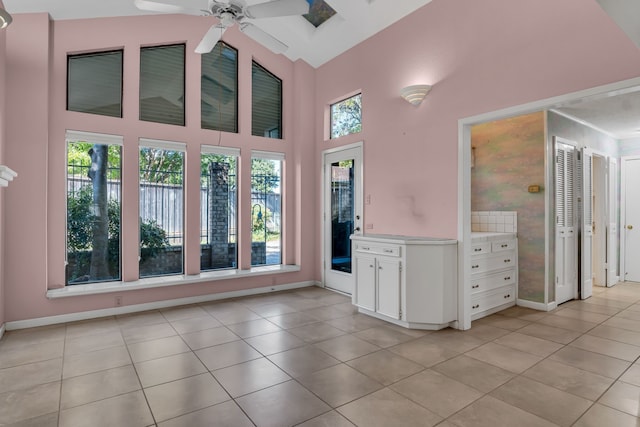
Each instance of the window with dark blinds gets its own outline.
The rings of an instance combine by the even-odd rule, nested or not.
[[[140,120],[185,126],[185,44],[176,45],[141,48],[140,57]]]
[[[67,110],[72,111],[118,117],[122,117],[122,102],[123,50],[67,56]]]
[[[252,64],[252,135],[280,139],[282,138],[282,81],[254,61]]]
[[[238,55],[237,50],[222,42],[218,42],[211,52],[201,55],[201,128],[237,133],[238,129],[237,109],[238,89]]]

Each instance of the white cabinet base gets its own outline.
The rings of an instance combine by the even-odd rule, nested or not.
[[[457,322],[457,241],[449,239],[435,239],[414,237],[375,235],[360,236],[352,235],[352,240],[356,285],[352,297],[354,305],[358,306],[359,312],[408,328],[428,330],[437,330],[452,326]]]

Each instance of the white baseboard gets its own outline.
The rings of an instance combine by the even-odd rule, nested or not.
[[[529,300],[518,299],[515,305],[523,307],[546,312],[554,310],[558,305],[554,302],[548,304],[536,302],[528,301]]]
[[[117,307],[59,315],[23,320],[6,322],[2,327],[1,331],[7,330],[8,331],[70,322],[145,311],[184,305],[193,304],[238,297],[255,295],[274,292],[301,288],[313,286],[317,286],[320,283],[316,281],[307,281],[295,283],[278,285],[212,294],[168,300],[157,301],[148,303]]]
[[[5,324],[2,324],[0,327],[0,338],[1,340],[4,334],[6,329]]]

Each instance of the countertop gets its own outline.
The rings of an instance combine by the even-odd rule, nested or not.
[[[422,237],[412,236],[392,235],[372,234],[368,234],[366,235],[351,235],[351,240],[375,241],[409,245],[414,244],[446,245],[453,244],[457,244],[457,240],[445,238]]]

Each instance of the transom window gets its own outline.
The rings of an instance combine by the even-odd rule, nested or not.
[[[161,123],[185,126],[185,44],[140,48],[140,120]]]
[[[218,42],[212,51],[201,55],[201,128],[238,133],[237,105],[238,93],[238,54],[237,50],[222,42]]]
[[[338,138],[350,134],[361,132],[362,128],[361,121],[362,117],[361,106],[361,93],[353,96],[333,104],[330,107],[330,122],[331,138]]]
[[[67,110],[116,117],[122,117],[122,108],[123,50],[75,55],[68,55],[67,60]]]
[[[278,139],[282,139],[282,81],[260,65],[254,61],[252,64],[252,135]]]

